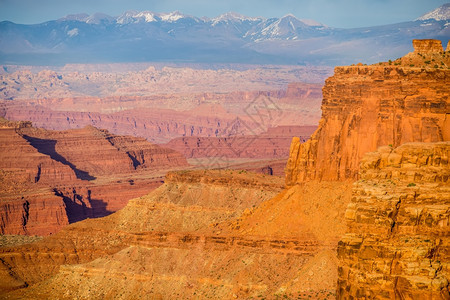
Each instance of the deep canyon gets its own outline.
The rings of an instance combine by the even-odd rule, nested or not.
[[[20,68],[0,76],[8,87],[2,90],[0,134],[1,224],[2,233],[46,236],[31,243],[12,235],[9,246],[0,247],[0,297],[6,299],[143,298],[148,299],[195,298],[236,299],[287,298],[298,299],[450,299],[450,191],[449,187],[450,123],[450,48],[444,49],[439,40],[413,40],[414,51],[392,61],[336,67],[333,72],[326,68],[300,67],[254,68],[226,73],[220,89],[211,86],[223,70],[167,69],[149,68],[112,79],[109,72],[90,73],[88,65],[77,76],[70,70],[28,72]],[[198,85],[184,84],[194,77],[198,78]],[[172,85],[176,81],[183,82],[179,91]],[[168,89],[155,89],[152,82]],[[116,91],[108,96],[105,91],[112,88]]]

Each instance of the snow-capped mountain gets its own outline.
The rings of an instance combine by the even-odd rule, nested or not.
[[[226,13],[218,16],[209,20],[212,24],[214,26],[218,24],[219,23],[232,23],[241,22],[239,23],[246,22],[260,22],[266,19],[259,17],[250,17],[246,16],[233,12],[228,12]]]
[[[123,24],[138,23],[165,22],[170,23],[175,22],[181,19],[189,19],[197,21],[201,20],[192,16],[183,14],[178,11],[167,13],[157,13],[149,11],[128,11],[117,17],[115,20],[117,24]]]
[[[432,19],[437,21],[450,20],[450,3],[447,3],[439,7],[434,10],[427,13],[423,15],[417,19],[415,20],[421,21],[428,20]]]
[[[119,24],[125,24],[141,22],[152,22],[157,21],[156,14],[152,12],[148,11],[140,11],[142,12],[136,11],[128,11],[116,18],[116,22]]]
[[[449,5],[444,5],[414,21],[374,27],[349,29],[332,28],[313,20],[302,20],[291,14],[278,18],[249,17],[230,12],[213,18],[199,18],[178,12],[160,13],[149,11],[128,11],[118,16],[114,17],[99,13],[91,15],[85,14],[69,15],[58,20],[32,25],[22,25],[6,21],[0,22],[0,64],[58,64],[84,62],[119,62],[166,61],[260,63],[281,64],[345,64],[361,62],[369,63],[401,56],[412,50],[411,40],[418,38],[439,38],[446,46],[450,32],[448,13]]]
[[[245,36],[255,41],[272,40],[295,40],[313,36],[319,36],[323,34],[323,30],[328,27],[324,26],[317,22],[309,19],[309,24],[313,23],[313,26],[309,25],[296,18],[293,14],[289,14],[279,19],[274,18],[263,21],[251,30],[246,33]],[[320,24],[319,27],[315,24]]]

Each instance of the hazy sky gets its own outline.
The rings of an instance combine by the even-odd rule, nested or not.
[[[54,20],[69,14],[102,12],[116,17],[127,10],[148,10],[158,12],[168,12],[176,10],[200,17],[204,16],[213,17],[229,11],[233,11],[250,16],[279,17],[291,13],[300,18],[312,19],[333,27],[360,27],[385,24],[389,24],[412,20],[431,10],[449,1],[450,0],[146,0],[14,0],[0,0],[0,21],[6,20],[24,24],[34,24],[50,20]]]

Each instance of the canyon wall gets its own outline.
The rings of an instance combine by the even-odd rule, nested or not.
[[[289,159],[286,168],[286,186],[291,190],[309,183],[336,181],[351,182],[361,178],[352,188],[352,199],[345,213],[348,229],[339,242],[338,253],[339,261],[337,299],[449,299],[449,210],[450,200],[448,159],[449,155],[450,125],[450,52],[444,52],[440,41],[414,40],[415,51],[393,61],[367,66],[360,64],[353,66],[335,68],[335,74],[327,80],[323,89],[322,117],[318,128],[308,142],[302,144],[299,138],[294,138],[291,144]],[[343,201],[337,201],[332,205],[340,205]]]
[[[361,162],[360,179],[353,187],[353,196],[345,214],[348,227],[347,232],[342,238],[338,245],[339,268],[339,277],[337,290],[339,299],[450,299],[450,235],[450,168],[449,164],[450,152],[450,141],[438,143],[408,143],[394,149],[388,146],[380,147],[378,151],[366,154]]]
[[[76,182],[76,175],[70,167],[52,159],[48,156],[40,153],[25,140],[17,131],[32,127],[30,122],[10,122],[0,119],[0,234],[28,234],[33,235],[38,234],[47,235],[55,232],[69,223],[65,205],[61,198],[54,195],[48,185],[57,182]]]
[[[0,123],[0,195],[1,199],[0,214],[0,233],[7,234],[46,235],[55,233],[68,224],[85,219],[105,216],[125,206],[128,200],[145,194],[161,185],[165,171],[172,168],[183,168],[188,166],[186,159],[176,151],[151,144],[142,138],[114,135],[104,130],[88,127],[82,129],[63,131],[50,131],[31,127],[31,122],[12,122],[2,119]]]
[[[81,129],[61,131],[52,131],[34,128],[21,129],[20,133],[28,142],[40,152],[48,155],[54,159],[62,161],[71,166],[76,171],[78,178],[96,176],[126,173],[130,173],[142,168],[168,168],[176,166],[188,166],[185,158],[173,150],[151,144],[143,138],[139,138],[128,136],[120,136],[109,133],[107,130],[101,130],[91,126],[87,126]]]
[[[166,143],[172,139],[179,137],[226,137],[230,135],[250,135],[262,133],[271,127],[282,126],[302,126],[315,124],[320,117],[320,99],[304,99],[299,107],[297,99],[292,98],[281,104],[280,99],[262,96],[257,98],[241,96],[234,98],[227,94],[222,96],[220,102],[209,102],[187,96],[178,96],[181,104],[171,98],[166,96],[159,100],[171,108],[162,108],[151,101],[132,104],[128,104],[126,98],[122,103],[108,103],[107,99],[95,99],[95,104],[83,106],[83,99],[54,104],[52,99],[44,99],[37,101],[16,100],[12,101],[0,100],[0,117],[16,121],[25,120],[32,121],[35,126],[51,130],[62,130],[82,128],[89,125],[106,129],[115,134],[143,137],[152,142],[159,143]],[[192,100],[196,102],[182,110],[184,103]]]
[[[287,158],[289,154],[289,146],[293,136],[298,136],[302,142],[307,141],[317,126],[278,126],[269,128],[267,132],[256,135],[221,137],[180,137],[172,140],[168,143],[161,146],[168,148],[173,149],[184,154],[185,158],[216,157],[239,158]]]
[[[51,130],[79,129],[89,125],[106,129],[115,134],[139,136],[147,139],[152,142],[163,143],[180,136],[214,136],[218,135],[226,136],[236,131],[246,133],[251,132],[244,121],[237,119],[235,115],[226,113],[221,107],[213,106],[193,111],[178,111],[166,109],[152,109],[148,108],[132,109],[114,113],[83,112],[77,111],[55,111],[43,106],[28,105],[14,101],[2,101],[0,105],[0,115],[11,120],[31,120],[35,126]]]
[[[345,206],[351,199],[351,184],[347,182],[327,183],[309,182],[285,191],[282,178],[228,170],[199,170],[168,173],[166,183],[151,193],[130,201],[125,208],[105,218],[85,220],[68,226],[59,233],[36,243],[17,247],[0,248],[0,261],[9,272],[0,272],[4,284],[0,288],[0,295],[14,299],[48,297],[133,298],[139,297],[231,299],[264,298],[329,298],[334,296],[337,273],[337,261],[334,252],[338,237],[345,229],[342,222]],[[19,290],[5,294],[15,288]]]
[[[290,186],[300,181],[313,179],[326,180],[336,180],[357,179],[360,159],[365,153],[376,150],[379,146],[390,145],[396,147],[407,142],[436,142],[450,139],[449,131],[450,117],[449,113],[450,79],[450,52],[444,52],[442,46],[438,47],[428,40],[414,40],[415,51],[395,61],[367,66],[360,64],[356,66],[336,67],[334,75],[326,80],[323,90],[322,117],[317,130],[308,142],[301,144],[299,140],[294,138],[290,150],[290,156],[286,169],[286,184]]]
[[[263,259],[271,255],[264,248],[252,239],[216,236],[214,224],[247,213],[255,206],[279,193],[283,187],[283,180],[277,177],[249,174],[232,171],[201,171],[169,173],[165,184],[148,195],[132,200],[123,210],[104,218],[87,220],[69,225],[58,234],[44,239],[38,243],[9,248],[0,248],[1,257],[0,274],[1,281],[0,294],[17,287],[22,287],[40,282],[45,285],[33,290],[28,290],[20,297],[32,298],[53,287],[53,283],[42,281],[58,273],[61,264],[67,265],[85,263],[82,269],[87,268],[94,273],[98,267],[105,268],[107,276],[87,277],[78,272],[79,267],[75,266],[73,277],[49,294],[57,298],[66,291],[66,286],[77,283],[80,275],[89,281],[93,280],[102,288],[112,280],[117,267],[124,264],[120,252],[136,247],[147,253],[146,257],[160,258],[150,261],[132,262],[127,259],[125,264],[133,276],[126,271],[128,281],[133,285],[143,283],[145,288],[154,287],[166,296],[171,296],[174,291],[185,296],[194,293],[193,286],[186,285],[186,277],[192,285],[204,288],[206,293],[230,295],[240,289],[240,270],[243,259],[249,259],[254,255],[245,250],[249,247],[256,247],[259,252],[255,255]],[[254,286],[250,283],[251,294],[256,294],[261,288],[268,289],[260,285]],[[273,262],[280,263],[285,255],[280,253],[273,256]],[[86,263],[98,258],[101,264],[92,268]],[[217,285],[214,281],[227,286],[223,291],[213,291]],[[84,289],[70,289],[73,296],[80,295]],[[205,259],[211,263],[201,267],[198,260]],[[254,275],[270,282],[263,274]],[[103,291],[95,290],[96,299]],[[138,295],[143,295],[143,290],[133,291]],[[298,263],[303,260],[299,257],[292,260]],[[263,247],[267,247],[271,244],[268,239]],[[279,252],[278,248],[273,248],[274,253]],[[223,263],[217,264],[219,256]],[[28,253],[24,258],[21,253]],[[2,271],[9,268],[9,273]],[[54,277],[58,282],[61,277]],[[175,282],[182,282],[181,287]],[[175,286],[170,289],[167,284]],[[105,259],[111,263],[103,263]],[[66,277],[63,270],[62,278]],[[141,281],[142,277],[149,280]]]

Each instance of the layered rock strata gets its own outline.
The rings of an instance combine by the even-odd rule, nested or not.
[[[4,234],[14,234],[47,235],[55,232],[69,223],[65,205],[61,198],[54,195],[49,185],[58,182],[76,182],[76,175],[70,167],[52,159],[48,156],[40,153],[25,140],[17,131],[31,127],[31,122],[21,122],[15,123],[0,120],[0,232]]]
[[[66,131],[51,131],[34,128],[21,129],[20,133],[30,144],[41,152],[48,155],[54,159],[62,161],[73,168],[79,178],[84,179],[92,179],[96,176],[125,173],[131,173],[138,169],[147,168],[169,168],[175,166],[187,165],[186,160],[177,152],[151,144],[144,139],[127,136],[119,136],[111,134],[106,130],[100,130],[91,126],[86,126],[85,128]]]
[[[133,298],[137,297],[174,298],[260,298],[264,297],[317,298],[333,297],[336,278],[337,262],[333,251],[338,232],[342,233],[343,210],[336,209],[336,203],[347,204],[350,199],[351,184],[345,183],[308,183],[283,192],[283,179],[274,177],[222,170],[218,171],[186,171],[168,174],[165,184],[147,196],[133,200],[122,210],[105,218],[87,220],[70,225],[56,235],[33,244],[0,249],[0,257],[10,272],[0,274],[9,284],[4,286],[3,292],[30,284],[29,288],[2,295],[11,299],[49,297],[62,298],[95,297]],[[311,200],[323,197],[329,200],[326,204]],[[288,212],[298,211],[302,217]],[[318,221],[327,226],[315,226]]]
[[[284,250],[276,246],[281,242],[247,237],[222,236],[212,232],[209,226],[242,214],[280,192],[283,186],[282,178],[259,175],[240,174],[232,171],[197,171],[191,172],[170,173],[165,184],[147,196],[132,200],[125,208],[114,214],[104,218],[87,220],[70,225],[57,234],[34,244],[24,245],[17,248],[0,248],[2,266],[10,272],[0,272],[3,281],[16,283],[4,286],[3,291],[41,282],[42,286],[18,294],[22,297],[36,297],[53,286],[53,282],[57,282],[66,276],[64,272],[59,274],[50,281],[42,281],[57,273],[61,264],[86,263],[96,258],[100,260],[81,266],[73,266],[72,278],[59,287],[62,288],[78,280],[94,280],[99,286],[103,286],[118,273],[126,274],[127,280],[133,284],[144,284],[150,294],[155,295],[171,296],[174,291],[184,296],[193,294],[196,287],[206,284],[206,292],[217,297],[225,293],[229,296],[243,288],[243,293],[248,293],[250,288],[252,296],[262,290],[266,290],[270,279],[264,277],[265,272],[253,275],[259,280],[265,279],[266,283],[246,283],[242,278],[247,272],[242,273],[243,259],[251,270],[257,270],[258,261],[280,265],[285,259]],[[138,251],[128,266],[127,272],[121,272],[123,254],[134,249]],[[291,260],[297,264],[305,261],[303,256],[293,256]],[[81,290],[75,288],[70,291],[72,298],[82,294]],[[96,277],[98,268],[105,268],[106,276]],[[91,296],[97,297],[101,296],[101,290],[91,290]],[[295,253],[304,253],[304,247],[289,250]],[[65,291],[59,289],[51,295],[58,297]],[[211,262],[202,268],[198,262],[203,260]],[[144,257],[154,257],[150,265],[146,263]],[[219,285],[224,285],[223,290],[213,291]],[[86,269],[90,275],[85,277],[85,271],[77,272]],[[167,288],[167,284],[176,286],[172,289]],[[143,295],[142,291],[136,291],[137,295]],[[295,272],[295,268],[291,268],[290,273]],[[176,285],[181,280],[182,286]]]
[[[360,179],[354,186],[352,199],[345,214],[348,227],[347,232],[339,243],[338,252],[339,262],[338,299],[450,299],[450,235],[450,169],[449,165],[450,149],[450,142],[439,143],[409,143],[394,149],[390,147],[380,147],[377,152],[368,153],[361,161]]]
[[[48,235],[55,233],[68,224],[85,219],[105,216],[125,206],[128,200],[145,194],[162,184],[165,169],[188,166],[186,160],[180,153],[151,144],[144,139],[113,135],[106,131],[90,127],[78,130],[60,131],[50,131],[33,128],[30,122],[10,122],[3,119],[0,123],[0,233],[6,234]]]
[[[0,105],[0,115],[11,120],[31,120],[35,126],[51,130],[79,129],[91,125],[99,128],[103,128],[115,134],[137,136],[145,138],[154,143],[165,143],[174,138],[182,136],[228,136],[232,134],[249,134],[258,127],[248,117],[245,121],[234,114],[227,113],[221,106],[211,106],[203,111],[198,107],[194,110],[180,111],[169,109],[146,108],[132,109],[115,113],[105,113],[77,111],[56,111],[43,106],[32,106],[16,101],[2,101]]]
[[[293,136],[298,136],[302,142],[307,141],[316,128],[315,126],[279,126],[277,127],[269,128],[267,132],[257,135],[221,137],[183,137],[177,138],[162,146],[173,149],[184,154],[185,158],[215,157],[238,158],[272,158],[287,158],[289,154],[289,146]]]
[[[174,138],[196,136],[225,137],[231,134],[249,134],[260,133],[270,127],[282,125],[308,125],[317,123],[320,116],[321,83],[284,83],[283,88],[288,85],[287,89],[243,91],[217,92],[205,92],[191,93],[181,91],[189,85],[179,83],[180,87],[163,93],[167,87],[164,81],[153,87],[160,90],[161,94],[150,94],[146,96],[143,90],[137,95],[112,95],[77,97],[43,95],[39,93],[17,99],[13,97],[0,100],[0,116],[13,120],[30,120],[36,126],[52,130],[62,130],[80,128],[90,125],[100,128],[104,128],[115,134],[139,136],[156,143],[165,143]],[[28,86],[34,75],[30,74],[5,76],[3,92],[13,85],[20,91],[39,89],[39,84],[46,85],[46,81],[38,80],[34,89]],[[63,81],[56,78],[63,76],[54,74],[48,80]],[[221,83],[220,87],[216,85],[219,91],[224,81],[219,79]]]
[[[447,83],[450,79],[450,52],[444,52],[439,41],[414,40],[415,51],[396,61],[368,66],[359,65],[335,68],[335,74],[326,80],[323,90],[322,117],[317,130],[308,142],[302,144],[294,137],[290,151],[290,156],[286,169],[286,184],[290,186],[300,181],[313,179],[326,180],[334,180],[357,179],[359,162],[365,153],[376,150],[379,146],[390,145],[396,147],[407,142],[435,142],[449,140],[449,105],[450,87]]]

